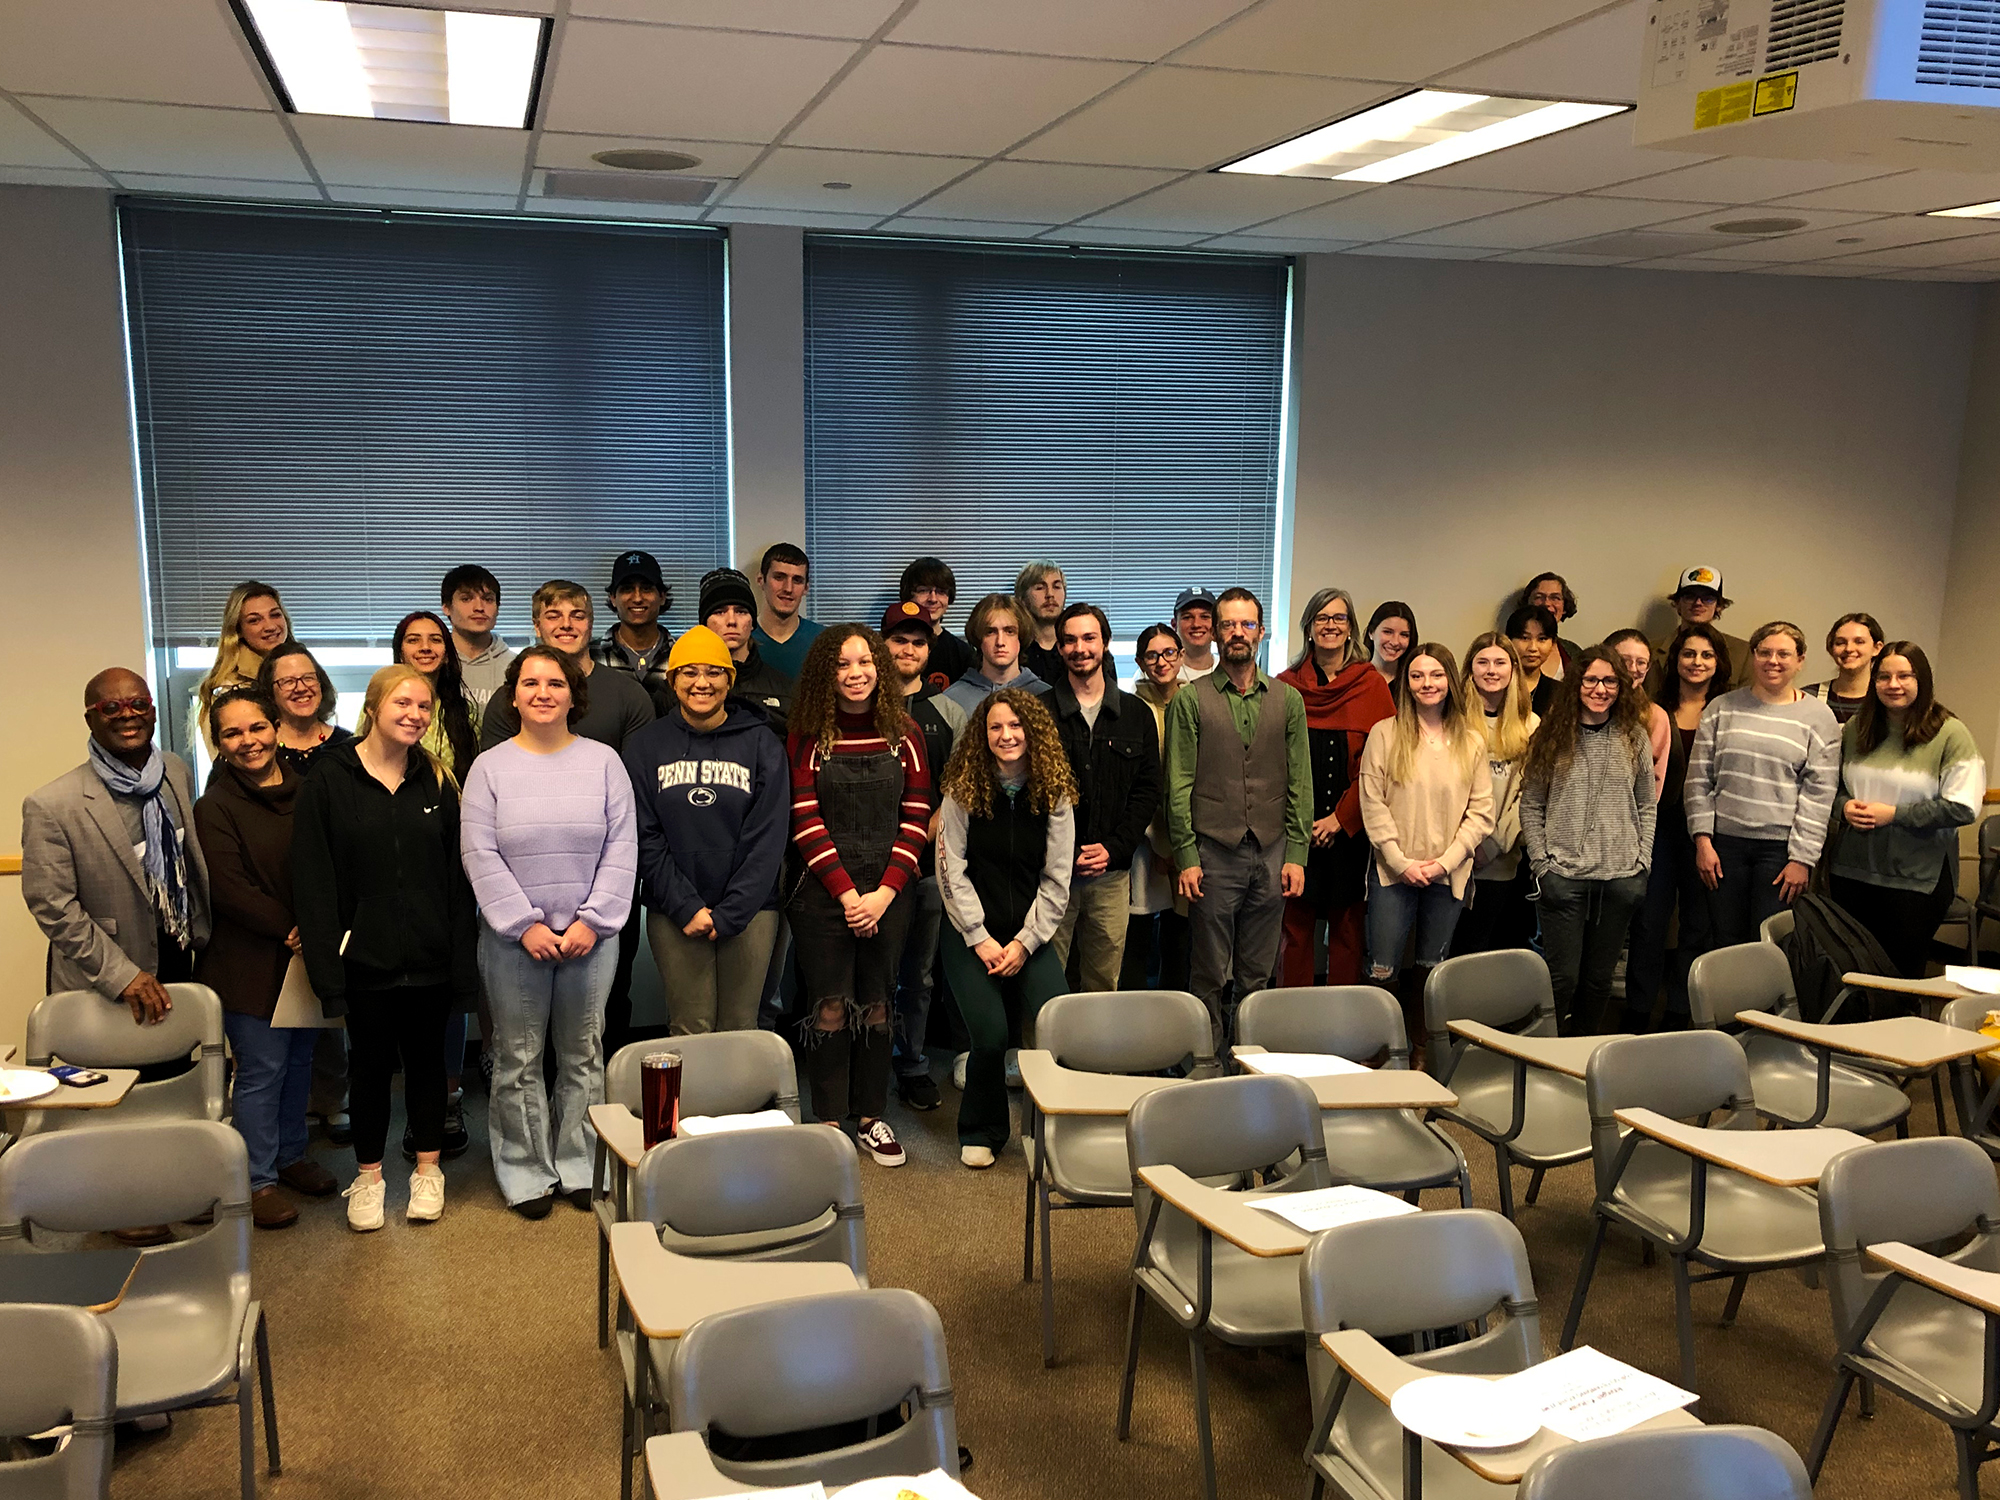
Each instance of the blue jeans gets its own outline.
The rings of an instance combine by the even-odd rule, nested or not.
[[[492,1016],[494,1064],[489,1117],[495,1176],[504,1199],[511,1205],[542,1197],[557,1186],[565,1193],[591,1184],[592,1150],[586,1131],[588,1108],[604,1098],[603,1066],[600,1052],[605,1003],[620,963],[617,936],[601,937],[589,955],[579,960],[541,961],[481,924],[478,955]],[[556,1057],[556,1091],[552,1116],[541,1073],[545,1034],[552,1036]]]
[[[1721,881],[1709,895],[1710,927],[1709,938],[1713,948],[1759,941],[1761,923],[1786,908],[1775,883],[1789,857],[1787,840],[1754,839],[1716,833],[1711,839],[1721,865]]]
[[[273,1028],[266,1019],[226,1011],[223,1016],[226,1035],[235,1058],[232,1113],[233,1124],[246,1143],[252,1191],[276,1182],[278,1170],[305,1159],[309,1135],[306,1120],[314,1054],[321,1032],[315,1028]]]
[[[1463,903],[1453,892],[1449,878],[1421,887],[1401,883],[1382,885],[1375,862],[1371,859],[1368,868],[1366,913],[1370,972],[1369,982],[1379,984],[1394,978],[1401,966],[1403,952],[1414,927],[1416,934],[1415,963],[1421,967],[1432,967],[1446,959]]]
[[[923,876],[906,889],[912,914],[899,966],[893,1012],[894,1047],[891,1064],[897,1077],[928,1076],[929,1064],[925,1052],[927,1018],[933,993],[942,913],[942,899],[935,876]]]

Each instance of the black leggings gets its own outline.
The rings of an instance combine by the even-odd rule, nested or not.
[[[1937,886],[1929,893],[1886,887],[1839,875],[1832,876],[1829,883],[1833,899],[1876,938],[1900,974],[1907,978],[1923,978],[1929,957],[1931,942],[1956,892],[1956,857],[1947,860]]]
[[[442,1149],[446,1095],[444,1036],[447,1019],[458,1005],[448,986],[404,986],[387,990],[349,992],[346,1022],[350,1046],[349,1105],[357,1164],[381,1162],[389,1133],[391,1081],[400,1055],[404,1078],[405,1108],[417,1152],[436,1152]]]

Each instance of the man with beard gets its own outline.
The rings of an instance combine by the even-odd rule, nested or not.
[[[1191,903],[1193,988],[1208,1007],[1216,1046],[1223,1044],[1225,991],[1233,979],[1235,1000],[1270,984],[1277,965],[1284,897],[1302,895],[1314,799],[1306,707],[1297,689],[1268,677],[1256,664],[1264,633],[1261,602],[1247,589],[1231,588],[1221,595],[1214,610],[1223,656],[1220,666],[1176,695],[1166,711],[1168,821],[1181,895]]]
[[[1022,666],[1045,682],[1055,684],[1062,680],[1065,668],[1057,632],[1059,620],[1066,606],[1066,582],[1061,568],[1051,560],[1039,559],[1026,564],[1017,577],[1013,593],[1030,627],[1022,641],[1020,656]]]

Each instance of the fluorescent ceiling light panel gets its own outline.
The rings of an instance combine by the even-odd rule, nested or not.
[[[241,0],[281,89],[294,112],[524,129],[531,119],[535,82],[548,28],[543,18],[317,0]]]
[[[1228,172],[1381,183],[1414,176],[1622,112],[1631,106],[1527,99],[1422,89],[1363,111],[1220,168]]]
[[[2000,201],[1993,201],[1930,212],[1927,216],[1942,217],[1986,218],[2000,217]]]

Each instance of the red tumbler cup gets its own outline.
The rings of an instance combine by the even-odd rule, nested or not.
[[[667,1051],[645,1055],[641,1065],[642,1101],[642,1121],[645,1146],[649,1149],[663,1140],[673,1138],[677,1133],[680,1108],[682,1057],[680,1053]]]

